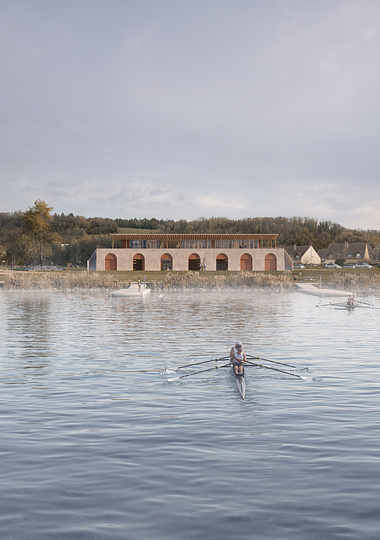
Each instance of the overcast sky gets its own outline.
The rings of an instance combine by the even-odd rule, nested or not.
[[[336,222],[349,228],[380,229],[380,0],[0,0],[0,212],[26,211],[40,197],[59,213],[72,213],[89,217],[182,219],[223,216],[234,219],[264,216],[304,216]]]

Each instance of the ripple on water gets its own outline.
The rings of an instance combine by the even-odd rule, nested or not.
[[[299,293],[259,291],[167,292],[163,298],[153,293],[143,302],[131,302],[99,292],[48,293],[4,292],[0,295],[0,358],[2,457],[1,481],[3,500],[0,525],[4,539],[150,539],[282,539],[301,540],[378,538],[379,522],[377,476],[379,472],[379,367],[377,359],[379,328],[376,310],[363,310],[352,313],[328,308],[315,309],[315,299]],[[310,369],[311,382],[262,368],[246,369],[247,399],[241,401],[230,369],[216,370],[168,383],[165,368],[225,355],[236,338],[242,339],[248,353]],[[379,304],[380,296],[371,295],[368,301]]]

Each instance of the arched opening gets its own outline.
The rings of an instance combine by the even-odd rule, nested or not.
[[[116,271],[117,269],[117,257],[113,254],[107,254],[105,258],[105,271]]]
[[[200,258],[198,254],[193,253],[193,254],[190,255],[188,261],[188,269],[192,271],[199,271],[201,262]]]
[[[161,271],[170,270],[172,270],[172,256],[169,254],[166,253],[161,256]]]
[[[143,255],[138,253],[133,256],[133,270],[136,271],[144,271],[145,269],[145,260]]]
[[[220,254],[218,254],[216,258],[216,270],[219,271],[227,271],[228,269],[228,256],[222,253]]]
[[[241,256],[240,263],[240,270],[243,271],[251,271],[253,266],[252,265],[252,256],[249,254],[244,254]]]
[[[275,255],[273,254],[267,254],[265,258],[265,271],[276,271],[277,269],[277,259]]]

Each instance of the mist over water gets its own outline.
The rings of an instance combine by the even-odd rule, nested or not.
[[[240,539],[378,539],[380,526],[379,498],[380,446],[379,408],[380,404],[379,309],[367,307],[346,312],[329,306],[317,309],[318,299],[291,291],[248,290],[244,291],[154,292],[144,299],[112,298],[105,291],[55,292],[0,291],[1,481],[2,498],[0,528],[3,539],[137,539]],[[215,370],[168,383],[165,369],[226,355],[236,339],[241,339],[247,353],[309,369],[310,382],[259,367],[246,368],[246,400],[241,399],[230,369]],[[380,307],[380,293],[361,298]],[[174,376],[202,369],[203,365],[175,372]]]

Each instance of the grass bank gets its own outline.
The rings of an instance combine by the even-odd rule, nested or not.
[[[261,288],[282,289],[294,288],[294,281],[313,283],[326,287],[357,291],[380,290],[380,269],[339,269],[335,270],[329,269],[302,270],[293,273],[287,272],[171,272],[90,272],[78,269],[71,269],[51,272],[27,271],[4,271],[3,282],[3,289],[8,290],[18,289],[27,290],[33,289],[46,290],[103,289],[108,289],[112,290],[129,286],[132,281],[137,281],[138,277],[145,280],[150,288],[166,290],[191,289]]]
[[[56,290],[93,289],[115,289],[128,287],[132,281],[136,281],[140,277],[141,281],[145,280],[149,287],[153,289],[187,289],[257,287],[286,287],[293,286],[289,276],[283,273],[243,272],[126,272],[88,272],[84,270],[65,270],[50,272],[28,271],[6,271],[4,277],[4,289],[10,290],[15,289],[29,290],[34,289],[45,290],[49,289]]]
[[[292,279],[300,282],[315,283],[316,286],[322,285],[322,287],[346,290],[356,292],[376,290],[380,290],[380,268],[364,269],[342,269],[305,269],[293,272]]]

